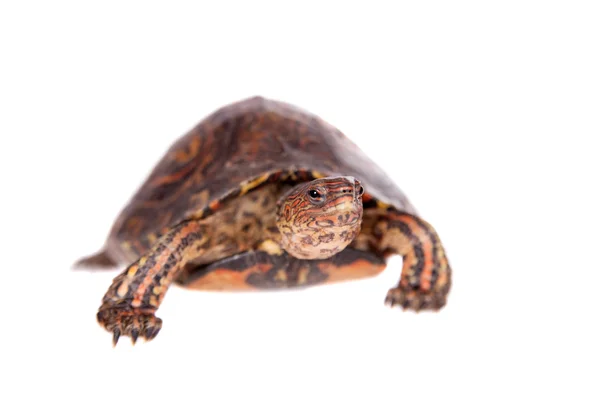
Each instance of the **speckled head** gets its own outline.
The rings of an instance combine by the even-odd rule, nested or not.
[[[328,258],[341,251],[353,240],[360,231],[363,209],[362,199],[363,189],[359,181],[352,176],[339,176],[322,178],[298,185],[282,199],[277,216],[277,225],[282,235],[281,245],[288,253],[297,258],[304,259],[323,259]]]

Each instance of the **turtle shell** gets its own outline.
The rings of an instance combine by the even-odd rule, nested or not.
[[[172,145],[118,217],[109,236],[106,249],[113,255],[129,248],[138,254],[170,227],[186,219],[203,217],[217,210],[227,199],[244,194],[265,182],[283,180],[304,180],[333,175],[351,175],[360,180],[365,190],[365,207],[374,206],[391,207],[414,214],[415,210],[403,193],[385,173],[339,130],[311,113],[286,103],[258,97],[253,97],[221,108],[207,117]],[[131,259],[125,253],[120,258]]]

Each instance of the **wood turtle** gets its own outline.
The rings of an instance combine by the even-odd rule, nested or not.
[[[298,287],[374,276],[382,271],[390,255],[403,255],[403,267],[398,285],[389,290],[385,299],[386,304],[414,310],[438,310],[445,305],[451,282],[451,270],[440,239],[431,225],[419,217],[408,199],[387,175],[339,130],[312,114],[289,104],[260,97],[254,97],[225,106],[207,117],[172,145],[116,220],[102,250],[77,262],[78,266],[102,268],[127,263],[127,267],[114,280],[103,299],[97,315],[98,323],[111,333],[115,345],[120,336],[130,336],[134,344],[138,338],[154,339],[163,323],[155,314],[171,283],[202,290],[254,290]]]

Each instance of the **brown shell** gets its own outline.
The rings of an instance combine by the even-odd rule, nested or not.
[[[365,188],[365,201],[374,205],[380,202],[411,213],[416,213],[407,198],[385,173],[339,130],[312,114],[289,104],[259,97],[254,97],[223,107],[207,117],[189,132],[174,143],[116,220],[107,243],[114,249],[121,243],[133,240],[152,240],[175,224],[191,217],[200,217],[218,208],[225,199],[244,193],[268,179],[310,179],[319,175],[351,175],[360,180]]]

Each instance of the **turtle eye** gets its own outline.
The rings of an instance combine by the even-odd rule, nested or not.
[[[358,193],[359,196],[362,196],[364,194],[364,190],[363,186],[359,186]]]
[[[316,190],[314,189],[312,189],[308,191],[308,195],[312,198],[315,199],[319,199],[321,197],[320,193]]]
[[[314,189],[309,189],[307,192],[310,201],[315,204],[321,204],[325,201],[325,196],[318,190]]]

